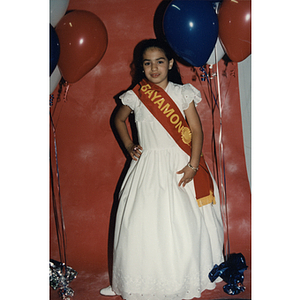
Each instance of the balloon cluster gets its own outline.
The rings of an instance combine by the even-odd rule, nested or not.
[[[108,40],[106,28],[102,21],[94,14],[88,11],[80,10],[74,10],[66,13],[69,4],[69,0],[50,0],[50,93],[52,93],[62,77],[69,83],[73,83],[79,80],[96,66],[102,58],[106,50]]]
[[[164,16],[163,25],[164,33],[169,44],[176,53],[176,54],[195,67],[200,67],[206,64],[212,65],[218,62],[226,53],[231,60],[235,62],[240,62],[250,55],[251,51],[251,0],[225,0],[221,1],[207,0],[172,0],[166,10]]]

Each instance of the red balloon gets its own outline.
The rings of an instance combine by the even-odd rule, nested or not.
[[[218,16],[219,24],[219,37],[226,52],[230,59],[235,62],[239,62],[243,60],[251,54],[251,0],[223,0],[222,4],[221,4]]]
[[[80,79],[97,65],[103,56],[106,50],[108,40],[106,28],[102,21],[94,14],[88,11],[76,10],[66,14],[61,20],[60,20],[55,29],[60,42],[60,55],[58,63],[59,68],[65,80],[70,83],[74,83]]]

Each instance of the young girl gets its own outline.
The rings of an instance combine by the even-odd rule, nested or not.
[[[116,219],[112,285],[100,291],[101,295],[120,295],[125,299],[189,299],[200,297],[202,290],[215,288],[215,283],[211,283],[208,276],[214,265],[223,262],[223,231],[218,191],[215,181],[212,178],[212,191],[197,201],[195,191],[196,174],[205,163],[201,162],[201,156],[203,137],[201,122],[195,107],[201,100],[200,92],[190,84],[182,85],[177,65],[168,46],[163,42],[151,39],[140,42],[141,53],[139,58],[135,63],[135,80],[137,84],[133,90],[129,90],[120,97],[123,104],[116,115],[115,124],[122,141],[132,159],[131,165],[125,178],[119,196],[120,200]],[[134,111],[138,134],[139,144],[134,144],[128,132],[125,120]],[[181,135],[177,139],[177,131]]]

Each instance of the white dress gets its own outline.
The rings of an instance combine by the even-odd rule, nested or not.
[[[215,264],[220,264],[223,260],[223,230],[218,189],[213,179],[217,205],[210,204],[199,208],[195,198],[195,192],[193,180],[184,187],[178,187],[178,183],[182,175],[175,174],[189,163],[189,157],[176,143],[157,120],[152,115],[131,89],[119,97],[124,105],[128,105],[134,112],[138,132],[139,144],[144,148],[139,161],[132,161],[120,191],[115,231],[112,290],[125,299],[189,299],[200,297],[202,290],[215,288],[215,283],[210,282],[208,274]],[[180,85],[169,82],[166,91],[177,105],[183,114],[193,99],[196,104],[201,101],[200,92],[190,84]]]

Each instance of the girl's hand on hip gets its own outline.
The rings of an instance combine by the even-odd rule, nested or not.
[[[183,174],[183,175],[179,182],[178,186],[183,186],[184,188],[186,184],[192,181],[193,177],[195,176],[196,172],[189,167],[187,166],[186,165],[183,169],[175,173],[178,174]]]
[[[137,161],[140,157],[142,153],[143,148],[139,145],[136,145],[132,143],[131,145],[126,148],[129,154],[133,160]]]

